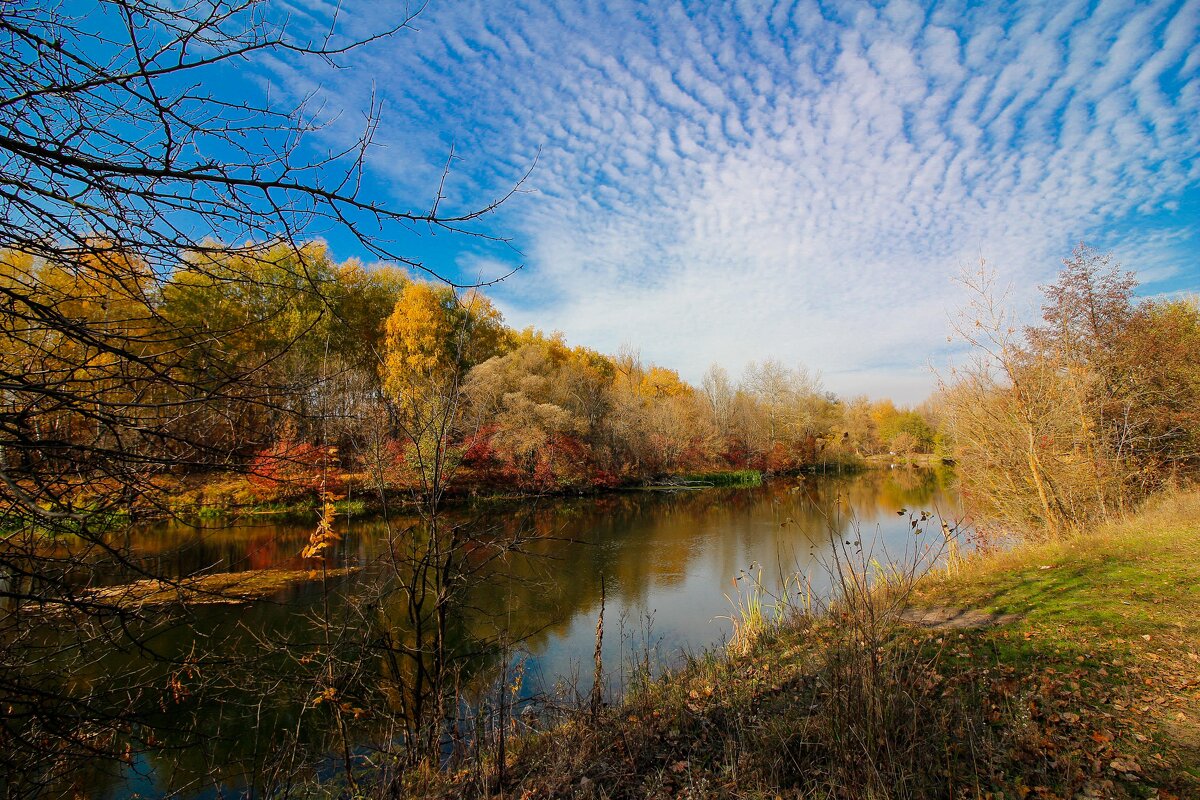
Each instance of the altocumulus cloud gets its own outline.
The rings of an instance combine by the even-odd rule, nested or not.
[[[452,143],[459,156],[449,199],[466,206],[509,184],[537,159],[525,193],[505,206],[497,223],[522,253],[468,249],[444,253],[464,275],[492,276],[521,262],[525,268],[494,291],[511,323],[563,330],[571,341],[612,351],[625,342],[694,379],[714,360],[736,372],[747,360],[774,357],[819,369],[830,389],[919,399],[934,383],[925,364],[947,358],[947,316],[960,300],[953,277],[983,256],[1026,291],[1052,278],[1060,259],[1081,239],[1116,252],[1126,266],[1138,270],[1149,294],[1196,287],[1200,132],[1200,2],[1044,2],[1001,4],[1002,10],[962,4],[672,3],[480,2],[433,3],[419,18],[419,31],[376,49],[343,78],[322,76],[327,96],[350,105],[368,72],[386,109],[374,167],[405,193],[427,190]],[[362,22],[383,11],[365,0],[341,12]]]

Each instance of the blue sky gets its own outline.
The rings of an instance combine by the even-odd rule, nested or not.
[[[1200,2],[1082,2],[974,4],[663,3],[433,0],[409,31],[347,59],[339,71],[285,68],[256,78],[293,92],[314,91],[338,117],[322,135],[336,139],[360,124],[373,92],[384,111],[370,165],[373,192],[403,206],[427,205],[451,145],[458,156],[447,191],[450,206],[467,209],[505,191],[537,161],[524,189],[487,222],[486,231],[511,237],[511,248],[446,235],[414,237],[409,250],[446,275],[486,279],[523,267],[491,292],[511,323],[564,331],[570,341],[612,352],[624,343],[695,380],[715,361],[737,374],[748,361],[772,357],[818,370],[831,390],[921,400],[936,384],[930,369],[950,359],[949,318],[962,299],[953,277],[984,258],[1016,287],[1014,302],[1026,308],[1079,240],[1110,251],[1139,275],[1145,295],[1200,289],[1200,29]],[[385,25],[402,7],[379,0],[346,0],[339,17],[351,30]],[[295,20],[327,17],[332,6],[320,0],[292,0]],[[332,238],[338,257],[355,255],[351,246]]]

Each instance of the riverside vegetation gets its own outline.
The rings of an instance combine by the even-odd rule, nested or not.
[[[4,348],[18,372],[57,374],[65,391],[99,390],[111,402],[126,402],[136,425],[157,424],[166,407],[184,405],[186,412],[165,421],[168,437],[187,437],[192,454],[128,499],[135,512],[150,513],[160,506],[177,513],[314,508],[322,491],[378,504],[379,492],[404,495],[421,490],[433,449],[442,448],[440,482],[451,495],[588,491],[693,474],[775,472],[853,467],[877,452],[930,453],[936,448],[937,411],[898,408],[889,401],[842,400],[823,390],[816,375],[769,360],[751,365],[738,383],[715,365],[696,388],[665,367],[644,363],[634,351],[610,355],[567,344],[561,335],[509,328],[486,296],[419,280],[393,266],[333,262],[324,246],[314,242],[297,249],[282,246],[250,257],[215,249],[202,255],[203,271],[185,263],[164,281],[130,252],[81,257],[69,264],[46,262],[12,251],[0,253],[0,285],[20,289],[29,308],[53,307],[77,325],[100,327],[113,340],[135,340],[142,350],[167,359],[179,387],[154,397],[95,345],[67,347],[37,325],[5,331]],[[20,431],[31,439],[26,466],[33,468],[39,441],[115,443],[117,435],[88,413],[49,403],[26,405]],[[64,471],[53,488],[64,506],[100,505],[116,484]],[[19,391],[6,401],[15,408],[23,403]]]
[[[183,423],[231,461],[150,472],[134,491],[105,496],[107,475],[65,465],[31,446],[12,468],[32,481],[58,477],[47,512],[65,520],[51,528],[7,516],[12,564],[63,563],[65,598],[58,601],[27,580],[28,602],[9,605],[7,621],[27,631],[82,624],[74,656],[107,648],[116,624],[132,634],[152,660],[129,675],[89,675],[86,694],[56,689],[103,712],[84,724],[71,708],[62,743],[45,750],[61,707],[12,692],[8,773],[22,789],[72,791],[100,763],[158,751],[171,722],[141,709],[167,686],[163,710],[248,689],[286,671],[307,724],[267,744],[249,779],[266,793],[562,796],[763,795],[786,790],[805,796],[881,797],[1194,794],[1194,630],[1164,627],[1164,616],[1190,620],[1194,593],[1165,591],[1159,575],[1173,574],[1173,586],[1193,586],[1196,452],[1200,311],[1189,301],[1134,302],[1132,282],[1099,254],[1078,250],[1047,294],[1044,326],[1016,333],[986,279],[974,282],[981,317],[962,326],[980,359],[948,377],[936,401],[916,410],[831,397],[803,372],[766,361],[735,386],[717,369],[695,390],[669,370],[566,346],[560,337],[508,330],[482,294],[462,295],[388,271],[329,263],[320,247],[237,268],[284,269],[265,284],[325,263],[330,287],[386,285],[370,364],[334,363],[336,324],[302,347],[323,314],[296,323],[276,400],[260,407],[255,388],[198,401]],[[861,534],[831,540],[830,594],[792,580],[788,603],[755,589],[735,605],[736,635],[728,651],[710,653],[656,682],[647,663],[624,698],[600,696],[541,721],[515,713],[512,633],[495,619],[469,637],[457,630],[479,584],[553,533],[515,525],[498,531],[442,508],[454,491],[548,492],[665,478],[667,490],[759,482],[763,473],[852,464],[872,455],[924,451],[953,458],[973,520],[968,543],[950,522],[915,509],[913,530],[935,532],[953,573],[922,575],[930,563],[864,559]],[[224,484],[239,503],[318,504],[319,522],[298,554],[301,568],[269,580],[161,575],[113,539],[137,512],[212,509],[207,493]],[[221,652],[245,649],[238,634],[222,633],[182,658],[147,646],[167,631],[190,629],[193,606],[244,603],[254,583],[284,588],[298,580],[317,586],[320,596],[282,636],[253,631],[259,654],[235,670]],[[14,333],[13,352],[118,396],[143,389],[120,381],[112,363],[65,348],[32,348],[27,331]],[[362,573],[332,564],[347,515],[370,499],[382,513],[379,553]],[[28,433],[113,447],[119,442],[78,409],[35,407]],[[65,285],[56,305],[87,295],[88,269],[65,272],[9,254],[10,272],[33,287]],[[64,646],[45,629],[14,642],[13,664],[44,687],[73,681],[82,665],[47,674],[33,654]],[[94,577],[111,562],[137,579],[126,587],[107,588],[72,577],[86,564]],[[180,319],[172,302],[192,290],[166,285],[153,302],[155,320]],[[243,334],[279,320],[247,313],[235,295],[229,306]],[[88,325],[135,315],[86,303],[79,312]],[[200,318],[144,337],[199,336]],[[1128,605],[1116,610],[1107,580],[1128,581]],[[220,292],[194,302],[212,325]],[[190,360],[223,338],[188,339]],[[413,498],[404,518],[388,503],[396,493]],[[206,368],[238,351],[221,348],[204,355]],[[188,766],[192,774],[216,774],[216,763]]]
[[[84,6],[13,0],[5,3],[0,48],[0,437],[0,789],[7,798],[90,795],[123,780],[127,794],[165,792],[301,796],[725,793],[873,797],[1194,794],[1193,634],[1194,528],[1186,521],[1200,440],[1200,311],[1187,299],[1133,300],[1133,278],[1082,248],[1047,292],[1042,325],[1019,325],[986,274],[968,282],[977,302],[959,329],[979,358],[947,376],[936,400],[917,409],[831,396],[811,372],[766,360],[737,380],[714,368],[698,387],[630,352],[603,355],[535,330],[511,331],[487,297],[400,250],[418,229],[491,246],[482,220],[524,184],[519,176],[493,200],[468,209],[447,199],[446,166],[430,198],[366,197],[375,106],[357,137],[307,138],[328,119],[314,104],[261,94],[223,69],[265,75],[312,60],[335,67],[359,47],[406,33],[411,17],[342,27],[337,10],[290,15],[287,3],[111,0]],[[670,479],[684,487],[852,464],[873,455],[919,452],[957,460],[964,497],[974,513],[975,554],[942,584],[897,561],[872,565],[836,524],[831,598],[789,578],[802,615],[754,593],[739,602],[734,645],[661,682],[644,680],[623,700],[602,695],[548,709],[564,726],[514,737],[518,642],[502,611],[472,619],[474,594],[502,583],[530,605],[581,587],[509,579],[514,564],[559,537],[519,505],[500,526],[444,502],[458,494],[574,492]],[[292,548],[281,574],[221,576],[175,552],[137,549],[138,518],[295,507],[313,508],[316,520],[295,539],[268,538],[261,549]],[[970,609],[958,618],[1001,623],[989,629],[921,630],[962,597],[1021,619]],[[375,509],[373,541],[346,571],[346,511]],[[319,231],[381,263],[337,262],[313,236]],[[950,546],[955,532],[918,509],[910,523]],[[773,508],[803,497],[803,485],[744,490],[785,495]],[[287,610],[282,626],[259,625],[275,601]],[[1164,519],[1152,534],[1137,513],[1156,506]],[[1098,595],[1097,582],[1112,579],[1129,595]],[[268,602],[247,602],[253,585],[274,587]]]
[[[1200,797],[1200,493],[1191,488],[1197,465],[1200,309],[1194,301],[1132,301],[1133,279],[1100,254],[1080,247],[1046,295],[1045,325],[1018,333],[987,275],[971,282],[977,301],[962,329],[979,357],[945,387],[946,433],[959,455],[964,489],[975,514],[972,553],[950,551],[936,570],[871,565],[849,548],[830,566],[838,589],[827,607],[790,603],[757,596],[737,604],[741,633],[726,651],[697,658],[667,678],[643,686],[612,708],[524,739],[508,761],[461,775],[448,786],[440,775],[417,789],[429,795],[510,792],[515,796],[608,797]],[[931,521],[925,513],[913,519],[914,529]]]

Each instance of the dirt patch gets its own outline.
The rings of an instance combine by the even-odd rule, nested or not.
[[[1011,624],[1019,621],[1021,617],[1015,614],[990,613],[977,609],[942,606],[914,607],[906,609],[901,613],[900,618],[903,623],[933,630],[952,630],[981,629]]]

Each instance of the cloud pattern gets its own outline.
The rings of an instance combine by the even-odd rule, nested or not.
[[[491,276],[522,262],[526,267],[494,292],[511,322],[563,330],[571,341],[612,351],[625,342],[694,379],[714,360],[736,372],[747,360],[775,357],[819,369],[830,389],[918,399],[934,385],[926,364],[947,358],[947,315],[960,300],[953,276],[982,256],[1025,290],[1051,278],[1061,258],[1081,239],[1116,252],[1126,266],[1138,270],[1148,294],[1196,287],[1200,183],[1200,2],[1029,2],[984,7],[952,2],[928,6],[897,0],[879,6],[809,2],[657,3],[462,0],[432,5],[418,20],[419,31],[377,48],[345,74],[326,79],[326,90],[349,104],[367,72],[386,107],[373,167],[403,195],[429,190],[451,144],[458,155],[448,201],[467,207],[510,183],[537,159],[525,193],[506,205],[496,223],[522,254],[471,247],[449,252],[462,274]],[[364,21],[384,12],[373,2],[348,10]]]

